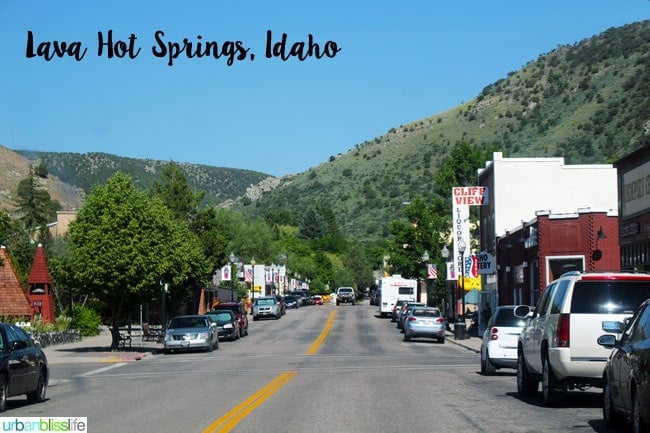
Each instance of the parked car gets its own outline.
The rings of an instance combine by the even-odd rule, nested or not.
[[[214,348],[218,349],[219,343],[216,323],[208,317],[204,315],[185,315],[174,317],[170,322],[165,333],[163,344],[163,350],[166,355],[175,350],[190,350],[201,349],[207,352],[211,352]]]
[[[407,300],[399,299],[399,301],[398,299],[393,307],[391,314],[391,322],[396,322],[399,310],[404,303],[408,302]]]
[[[234,312],[226,309],[221,309],[208,312],[205,315],[209,317],[216,323],[217,327],[218,338],[221,340],[227,339],[233,341],[238,340],[240,336],[239,322]]]
[[[627,419],[631,419],[634,432],[645,432],[650,431],[650,298],[641,304],[626,326],[624,322],[608,321],[603,323],[603,330],[610,333],[598,337],[598,343],[606,349],[612,349],[603,373],[603,417],[608,427],[621,427]]]
[[[371,290],[369,297],[369,304],[372,306],[377,306],[380,295],[380,293],[379,289],[377,289],[372,291]]]
[[[312,297],[312,305],[323,305],[323,300],[321,296],[319,295],[315,295],[313,296]]]
[[[497,369],[504,368],[509,368],[516,369],[518,357],[517,350],[518,338],[525,324],[526,317],[533,307],[522,305],[510,305],[506,306],[500,306],[495,309],[490,318],[483,333],[480,351],[481,373],[488,375],[494,374]]]
[[[18,327],[7,323],[0,323],[0,351],[2,355],[0,359],[0,369],[5,373],[0,375],[0,412],[6,411],[6,398],[25,394],[30,403],[37,403],[45,401],[46,389],[49,378],[49,370],[48,363],[45,353],[35,345],[33,340],[25,331]]]
[[[281,318],[282,314],[281,313],[280,306],[275,296],[266,296],[264,297],[255,298],[252,309],[253,319],[255,321],[259,320],[260,318],[269,317],[275,318],[276,320]]]
[[[247,336],[249,333],[249,323],[247,314],[240,303],[236,302],[222,302],[213,307],[214,311],[228,310],[232,311],[235,315],[238,321],[239,333],[240,336]]]
[[[403,322],[411,307],[420,306],[418,307],[427,306],[423,303],[415,302],[405,302],[397,311],[396,325],[398,329],[403,329]]]
[[[568,390],[584,390],[590,387],[603,387],[603,371],[611,350],[597,344],[597,339],[601,332],[603,321],[623,321],[631,315],[645,299],[650,298],[650,275],[629,273],[583,273],[574,271],[563,274],[546,288],[520,335],[518,342],[517,387],[519,395],[528,397],[536,395],[541,380],[544,402],[549,406],[563,402]]]
[[[285,303],[285,308],[290,309],[295,309],[299,308],[300,300],[300,299],[295,296],[291,295],[287,295],[284,299]]]
[[[337,307],[340,303],[348,303],[355,306],[356,295],[354,289],[351,287],[339,287],[336,291],[336,303]]]
[[[432,307],[418,307],[411,308],[404,320],[404,333],[403,340],[408,342],[413,338],[434,338],[439,342],[444,344],[445,340],[445,320],[438,308]]]

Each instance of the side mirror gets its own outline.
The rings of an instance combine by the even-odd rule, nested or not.
[[[12,351],[14,351],[26,348],[27,347],[27,343],[24,341],[13,341],[10,347],[11,352]]]
[[[606,334],[599,337],[598,336],[597,343],[601,346],[610,349],[614,348],[616,344],[616,336],[611,334]]]
[[[515,317],[522,318],[527,318],[530,313],[531,313],[531,309],[529,306],[521,305],[522,306],[517,306],[514,310],[513,314],[514,313]]]

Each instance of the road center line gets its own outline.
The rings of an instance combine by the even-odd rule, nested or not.
[[[305,353],[305,355],[312,355],[316,354],[322,344],[327,337],[333,325],[336,314],[336,310],[333,310],[330,314],[326,324],[323,330],[319,336],[310,346]]]
[[[295,371],[286,371],[279,375],[275,379],[259,390],[250,397],[231,410],[211,424],[202,433],[228,433],[237,423],[265,401],[293,378],[298,373]]]

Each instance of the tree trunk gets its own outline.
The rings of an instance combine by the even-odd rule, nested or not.
[[[119,346],[120,336],[119,325],[119,321],[115,320],[112,320],[111,327],[110,327],[112,339],[111,346],[111,350],[113,351],[118,350]]]

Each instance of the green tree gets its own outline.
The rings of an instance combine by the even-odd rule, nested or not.
[[[36,177],[30,168],[30,173],[26,178],[21,180],[18,185],[16,195],[16,202],[20,215],[20,219],[28,230],[33,230],[41,226],[40,235],[41,238],[48,238],[49,232],[45,230],[47,223],[56,220],[56,211],[61,209],[60,203],[52,200],[48,192],[40,186]]]
[[[98,186],[87,198],[85,205],[80,209],[76,219],[70,226],[70,242],[67,255],[64,259],[64,274],[70,278],[70,282],[79,292],[103,303],[107,308],[112,331],[112,348],[116,349],[119,341],[119,325],[128,313],[130,306],[159,297],[161,281],[170,284],[170,299],[178,299],[187,296],[187,285],[199,281],[206,282],[211,272],[206,268],[198,241],[188,228],[187,224],[174,219],[171,212],[160,200],[148,198],[146,194],[136,189],[131,177],[118,172],[110,178],[105,186]]]
[[[172,212],[176,218],[191,220],[195,219],[198,207],[205,195],[205,191],[193,191],[188,184],[187,179],[184,173],[176,163],[170,161],[168,165],[164,166],[162,170],[160,179],[153,182],[151,190],[153,195],[160,197],[162,200]]]
[[[300,224],[298,236],[304,239],[311,240],[316,240],[327,234],[327,223],[322,214],[315,209],[309,209],[305,214]]]

